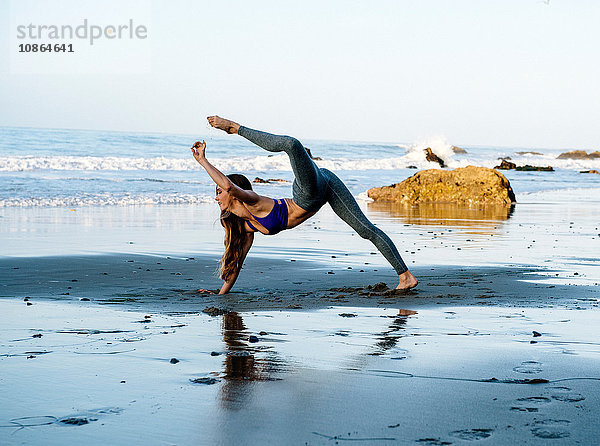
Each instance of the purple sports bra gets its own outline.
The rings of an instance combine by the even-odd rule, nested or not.
[[[263,218],[257,217],[251,214],[257,222],[270,232],[266,235],[274,235],[287,228],[288,218],[288,210],[287,205],[284,199],[275,199],[275,203],[273,208],[269,214]],[[247,220],[248,225],[253,229],[258,230]]]

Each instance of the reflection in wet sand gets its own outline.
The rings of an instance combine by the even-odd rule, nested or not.
[[[221,389],[221,400],[224,407],[230,409],[238,409],[243,406],[244,398],[248,392],[245,385],[244,380],[252,380],[256,377],[254,353],[250,351],[249,347],[243,338],[247,338],[246,327],[243,322],[242,318],[237,312],[231,312],[223,315],[222,327],[223,331],[223,337],[227,350],[225,361],[225,368],[224,372],[225,382]]]
[[[405,329],[406,322],[408,317],[417,314],[417,312],[412,310],[399,309],[398,315],[394,317],[392,322],[388,328],[380,334],[375,337],[377,341],[374,346],[375,350],[368,355],[377,356],[383,355],[387,351],[395,347],[398,342],[403,335],[401,331]]]
[[[225,359],[223,376],[225,381],[221,388],[221,402],[224,408],[231,409],[241,409],[252,393],[252,382],[278,380],[283,373],[290,371],[291,365],[280,357],[272,348],[259,344],[254,346],[249,343],[249,333],[240,314],[236,312],[230,312],[223,315],[222,325],[223,337],[227,350]],[[397,315],[393,316],[390,324],[380,333],[374,335],[375,343],[369,351],[365,353],[370,356],[378,356],[395,347],[397,343],[402,336],[401,332],[405,327],[408,317],[418,313],[416,311],[399,309]],[[363,363],[366,358],[364,354],[360,355],[362,359],[359,363]]]
[[[223,315],[223,333],[224,341],[228,349],[225,361],[225,378],[229,380],[242,379],[254,379],[255,375],[254,364],[254,354],[250,351],[244,338],[249,338],[245,331],[246,327],[243,322],[242,318],[237,312],[231,312]]]
[[[369,212],[382,214],[387,217],[398,219],[407,224],[416,225],[453,226],[468,228],[477,227],[477,232],[486,233],[492,232],[499,223],[508,220],[514,212],[515,206],[501,206],[469,207],[462,205],[446,203],[433,203],[414,205],[409,205],[391,202],[376,201],[367,203]]]
[[[286,367],[286,363],[268,348],[254,347],[249,346],[249,334],[240,314],[236,312],[230,312],[223,315],[222,327],[223,331],[223,337],[227,350],[224,365],[224,374],[225,382],[221,389],[221,399],[223,406],[229,409],[240,409],[251,392],[251,381],[266,381],[279,379],[275,375],[282,372]],[[255,357],[258,352],[265,352],[265,357],[259,358]]]

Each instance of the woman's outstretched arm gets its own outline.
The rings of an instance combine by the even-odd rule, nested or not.
[[[235,283],[239,275],[241,267],[236,271],[235,271],[227,281],[225,281],[218,294],[224,294],[228,293]],[[246,257],[253,243],[254,238],[254,234],[255,233],[251,232],[246,233],[246,237],[244,245],[244,250],[242,256],[242,260],[240,264],[242,264]]]
[[[196,160],[206,171],[218,187],[227,192],[244,203],[250,204],[254,204],[259,201],[259,196],[254,192],[250,190],[244,190],[236,185],[225,175],[221,172],[208,161],[205,156],[206,145],[205,140],[201,142],[196,142],[191,148],[193,155]]]

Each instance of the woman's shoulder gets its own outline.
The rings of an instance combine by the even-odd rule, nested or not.
[[[276,199],[269,197],[257,194],[258,200],[253,204],[244,203],[245,207],[253,214],[257,212],[269,211],[274,205]]]

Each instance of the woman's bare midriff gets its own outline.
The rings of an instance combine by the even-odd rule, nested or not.
[[[310,212],[305,210],[295,203],[293,199],[289,198],[284,198],[288,211],[288,219],[286,229],[294,228],[316,214],[316,212]],[[244,204],[245,212],[241,209],[237,215],[247,220],[250,220],[252,224],[258,231],[264,234],[268,234],[268,230],[265,228],[253,218],[257,214],[254,214],[255,210],[249,211],[250,206]],[[265,214],[258,217],[266,217],[271,211],[261,210]],[[247,232],[256,232],[249,227],[246,222],[246,228]]]
[[[288,208],[288,222],[287,229],[293,228],[297,226],[316,214],[316,210],[311,212],[304,209],[295,203],[293,199],[289,198],[285,198],[286,203]]]

